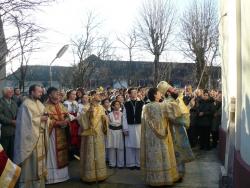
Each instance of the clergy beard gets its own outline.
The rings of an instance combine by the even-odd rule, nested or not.
[[[163,96],[159,101],[160,103],[164,101],[164,100]]]
[[[40,99],[42,97],[31,96],[31,100],[32,99],[36,101]]]
[[[178,97],[178,93],[173,92],[170,94],[171,96],[172,97],[176,100]]]

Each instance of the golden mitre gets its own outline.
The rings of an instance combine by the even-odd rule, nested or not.
[[[169,82],[163,81],[162,81],[158,83],[157,88],[163,95],[165,95],[167,91],[171,88],[173,87],[169,84],[167,83]]]

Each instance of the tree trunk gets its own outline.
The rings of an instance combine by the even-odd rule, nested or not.
[[[129,51],[129,62],[127,66],[128,68],[127,75],[128,77],[127,82],[128,80],[128,85],[130,88],[133,82],[132,79],[133,81],[132,76],[132,52],[130,48]]]
[[[4,79],[6,76],[6,63],[7,47],[6,40],[4,32],[3,24],[1,16],[0,17],[0,79]]]
[[[24,84],[24,80],[22,79],[20,79],[19,82],[19,88],[22,93],[24,92],[25,88]]]
[[[155,53],[154,66],[154,86],[156,86],[159,80],[159,59],[160,55],[156,54]]]
[[[25,67],[22,65],[21,64],[20,71],[20,76],[19,87],[22,92],[24,92],[25,88],[25,76],[26,78],[25,71]]]
[[[205,59],[201,57],[196,59],[196,83],[197,87],[202,88],[200,89],[205,89],[207,85],[208,80],[208,76],[205,65]],[[204,74],[203,72],[204,70]]]

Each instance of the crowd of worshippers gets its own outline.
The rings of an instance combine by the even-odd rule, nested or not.
[[[76,159],[80,159],[80,176],[83,182],[104,181],[108,176],[106,165],[110,168],[128,168],[132,170],[142,170],[146,173],[145,178],[146,183],[153,186],[170,185],[181,180],[185,173],[185,163],[194,159],[191,147],[199,146],[200,150],[208,150],[217,146],[219,137],[218,133],[221,120],[221,105],[222,95],[220,91],[196,89],[193,93],[191,85],[176,89],[166,82],[160,82],[156,88],[138,87],[115,89],[109,87],[105,89],[101,87],[95,90],[88,91],[84,88],[72,89],[66,91],[51,87],[46,90],[38,85],[32,85],[29,89],[29,96],[22,96],[18,88],[5,87],[2,92],[3,96],[0,100],[0,116],[1,132],[0,143],[5,151],[8,158],[21,167],[21,174],[18,181],[19,188],[38,187],[42,185],[63,182],[69,179],[68,165],[70,161]],[[159,150],[168,154],[165,158],[169,158],[171,165],[163,162],[162,169],[155,169],[155,156]],[[176,115],[179,108],[183,117],[179,121]],[[184,154],[178,151],[178,143],[181,148],[186,146]],[[183,124],[182,128],[171,126],[176,124]],[[169,145],[169,139],[173,142],[173,146]],[[172,167],[178,170],[169,172]],[[153,131],[153,135],[149,136],[151,130]],[[157,171],[163,174],[153,174]],[[142,127],[148,125],[150,129]],[[156,135],[156,141],[152,141]],[[165,140],[168,140],[167,147]],[[166,106],[162,105],[166,101]]]

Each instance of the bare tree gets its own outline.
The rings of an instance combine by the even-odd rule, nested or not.
[[[218,54],[218,40],[219,34],[218,29],[218,25],[217,8],[214,0],[209,0],[199,1],[193,0],[192,4],[185,10],[181,19],[181,34],[180,34],[183,44],[181,48],[185,55],[196,63],[196,83],[198,87],[205,88],[207,84],[208,80],[208,75],[210,75],[208,66],[212,66],[215,59]]]
[[[74,39],[72,39],[72,43],[74,47],[73,53],[77,56],[79,62],[83,61],[84,59],[90,55],[91,55],[93,46],[97,39],[98,38],[96,34],[97,31],[96,31],[100,24],[101,23],[96,22],[94,13],[92,12],[91,12],[87,14],[87,20],[85,25],[84,25],[82,34]]]
[[[74,65],[73,64],[74,69],[73,70],[74,72],[73,85],[78,86],[86,87],[90,78],[98,64],[104,61],[101,60],[111,60],[114,52],[114,48],[112,48],[112,44],[107,37],[99,36],[98,31],[99,27],[101,23],[96,20],[96,16],[93,12],[87,13],[87,20],[85,25],[84,25],[82,34],[71,41],[74,47],[73,53],[76,57],[76,61]],[[96,54],[96,56],[91,56],[92,54]],[[90,58],[94,57],[98,59]]]
[[[159,80],[159,61],[161,53],[166,50],[168,45],[170,42],[170,38],[173,31],[174,23],[175,10],[170,0],[145,0],[141,10],[140,15],[138,22],[138,35],[142,42],[142,46],[149,52],[154,56],[154,84],[156,85]]]
[[[159,75],[159,80],[163,80],[167,81],[171,80],[171,77],[173,68],[173,64],[168,62],[161,62],[159,65],[159,70],[161,70],[160,74]]]
[[[43,6],[41,5],[46,5],[50,2],[55,1],[53,0],[1,0],[0,5],[0,71],[4,74],[2,74],[0,79],[4,79],[2,78],[5,77],[5,65],[9,62],[10,62],[16,58],[18,58],[17,54],[13,53],[11,54],[12,51],[17,51],[16,47],[19,42],[17,36],[19,35],[11,36],[6,36],[5,33],[5,28],[8,27],[16,27],[16,23],[14,18],[21,18],[28,15],[32,12],[38,9],[38,7]],[[19,26],[21,25],[23,20],[19,19]],[[24,25],[28,23],[25,19]],[[6,58],[7,56],[8,54],[8,58]],[[14,54],[16,55],[11,55]]]
[[[23,13],[24,11],[35,10],[37,9],[37,7],[44,5],[54,0],[1,0],[0,5],[0,11],[1,16],[4,16],[13,15],[16,13]]]
[[[113,58],[115,50],[112,46],[113,45],[112,42],[111,43],[107,37],[101,37],[101,39],[100,37],[96,43],[98,44],[95,47],[94,52],[97,56],[98,57],[103,60],[111,60]]]
[[[134,30],[130,31],[132,32],[126,33],[128,34],[124,37],[117,37],[117,40],[123,44],[128,50],[129,56],[129,61],[132,62],[133,58],[133,52],[134,48],[138,46],[138,38],[136,34],[136,31]]]
[[[2,79],[6,73],[5,74],[5,70],[2,69],[5,67],[6,63],[6,56],[8,53],[7,45],[6,40],[6,39],[3,28],[3,24],[1,14],[0,17],[0,70],[1,74],[0,75],[0,79]]]
[[[134,78],[135,73],[133,71],[133,53],[134,49],[138,46],[138,38],[135,30],[130,31],[132,32],[127,33],[127,35],[123,37],[117,37],[117,40],[123,44],[128,50],[129,58],[129,63],[127,65],[127,81],[129,86],[131,86],[135,84],[135,76]]]
[[[38,34],[42,32],[43,29],[37,26],[36,25],[36,24],[31,22],[25,23],[24,19],[28,19],[26,17],[24,18],[13,17],[13,21],[15,25],[17,42],[15,45],[12,45],[16,48],[11,52],[14,57],[17,57],[16,61],[19,61],[19,71],[16,72],[12,71],[13,72],[15,77],[19,82],[19,87],[24,93],[25,84],[24,86],[27,70],[27,66],[29,61],[32,54],[32,53],[36,52],[39,48],[37,44],[38,43],[40,38]]]
[[[93,50],[93,47],[98,37],[96,34],[96,31],[100,24],[99,22],[96,22],[94,13],[90,11],[87,15],[87,20],[85,25],[84,25],[82,34],[78,37],[75,38],[77,39],[72,39],[72,44],[74,48],[73,51],[74,55],[76,55],[76,61],[77,61],[73,66],[73,82],[75,86],[86,86],[87,82],[87,78],[89,78],[93,72],[94,68],[93,64],[86,60],[87,57],[90,56]]]

